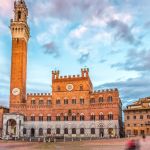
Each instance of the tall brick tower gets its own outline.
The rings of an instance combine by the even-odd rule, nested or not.
[[[18,0],[14,2],[14,19],[11,19],[10,30],[11,28],[12,40],[12,54],[11,71],[10,90],[10,108],[16,105],[23,103],[25,103],[26,99],[26,80],[27,62],[27,48],[28,42],[30,35],[30,30],[27,23],[28,10],[24,1],[25,0]]]

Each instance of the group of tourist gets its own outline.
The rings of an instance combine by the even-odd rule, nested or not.
[[[132,139],[128,141],[126,145],[126,149],[124,150],[140,150],[140,144],[139,139],[133,140],[135,139]],[[145,137],[146,139],[145,134],[143,134],[142,139],[143,137],[143,141],[145,141]]]

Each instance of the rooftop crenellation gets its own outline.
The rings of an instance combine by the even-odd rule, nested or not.
[[[80,74],[76,75],[70,75],[60,76],[60,71],[59,70],[53,71],[52,72],[52,76],[53,80],[58,79],[72,79],[81,78],[85,78],[89,77],[89,68],[82,68],[81,70],[81,74],[79,75]]]
[[[94,94],[102,93],[107,92],[118,92],[118,89],[116,88],[112,89],[108,89],[96,90],[95,89]]]
[[[27,96],[51,96],[51,93],[27,93]]]

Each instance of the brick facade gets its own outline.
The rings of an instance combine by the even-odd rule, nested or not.
[[[149,116],[150,112],[150,98],[148,97],[146,98],[144,98],[140,99],[132,104],[127,106],[125,110],[124,109],[125,126],[125,132],[126,136],[137,136],[145,134],[146,135],[150,135],[150,114]]]

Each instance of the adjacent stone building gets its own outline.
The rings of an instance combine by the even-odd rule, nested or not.
[[[3,125],[3,114],[10,112],[9,111],[9,109],[5,107],[1,106],[0,107],[0,139],[2,137],[2,133]]]
[[[125,125],[125,135],[128,136],[135,136],[144,135],[142,134],[150,135],[150,97],[146,97],[146,98],[139,99],[139,100],[130,105],[128,105],[124,111]]]
[[[19,0],[14,2],[14,9],[15,15],[13,20],[12,18],[10,27],[12,35],[12,55],[11,72],[10,95],[10,112],[5,114],[4,113],[3,130],[3,138],[12,137],[38,137],[55,136],[78,137],[119,137],[121,133],[122,127],[122,104],[119,95],[118,89],[109,89],[98,91],[94,91],[92,83],[89,74],[89,69],[87,68],[81,69],[80,75],[64,76],[60,76],[60,71],[52,71],[52,93],[30,93],[26,94],[26,84],[27,62],[27,50],[28,42],[30,35],[30,31],[27,22],[28,10],[24,0]]]

